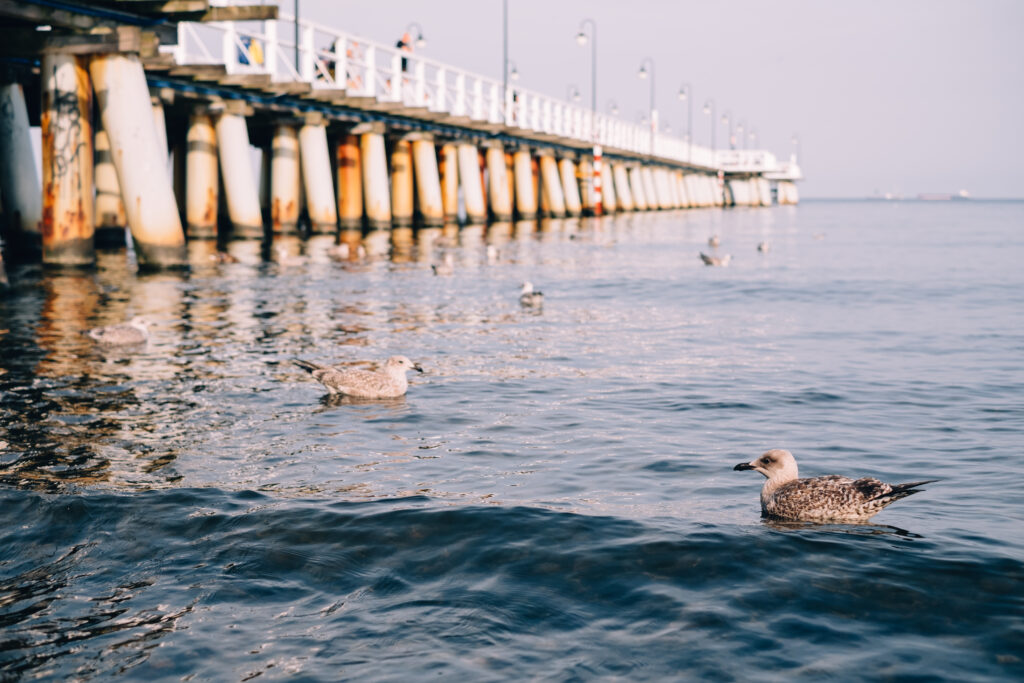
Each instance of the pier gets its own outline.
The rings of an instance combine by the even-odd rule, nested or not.
[[[49,266],[92,266],[96,247],[121,244],[127,227],[141,267],[186,268],[189,240],[222,236],[258,238],[307,231],[335,235],[354,246],[368,233],[403,228],[615,213],[798,203],[796,159],[784,163],[767,150],[714,150],[658,130],[655,115],[647,125],[635,124],[506,82],[278,12],[277,6],[218,3],[206,0],[74,2],[0,0],[4,38],[0,61],[0,183],[6,253],[17,259],[40,259]],[[43,177],[36,177],[29,127],[41,126]]]

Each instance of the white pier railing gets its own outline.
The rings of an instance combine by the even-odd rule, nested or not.
[[[439,119],[464,119],[466,124],[490,124],[508,129],[572,140],[583,146],[599,145],[607,149],[654,156],[707,169],[751,168],[759,164],[758,171],[772,171],[776,160],[770,152],[744,151],[738,159],[660,132],[653,133],[647,125],[632,124],[510,83],[503,91],[503,82],[305,20],[298,21],[298,42],[294,18],[282,14],[277,20],[179,24],[178,43],[173,52],[178,65],[223,64],[228,74],[268,74],[273,82],[303,82],[315,89],[333,91],[356,106],[373,109],[405,109],[405,115]]]

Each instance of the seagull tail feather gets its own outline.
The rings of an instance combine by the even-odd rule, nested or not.
[[[939,480],[925,480],[923,481],[913,482],[895,485],[890,492],[876,496],[873,500],[885,501],[886,506],[890,503],[921,491],[918,487],[938,481]]]
[[[293,364],[311,373],[323,368],[323,366],[307,361],[296,358],[291,359]]]

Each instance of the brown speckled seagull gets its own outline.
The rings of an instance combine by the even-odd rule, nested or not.
[[[403,356],[391,356],[386,362],[382,371],[376,372],[357,369],[341,369],[297,359],[291,360],[295,365],[306,370],[332,394],[341,394],[357,398],[371,399],[394,398],[404,395],[409,387],[406,374],[409,369],[423,372],[422,367]]]
[[[790,452],[773,448],[752,462],[737,464],[733,470],[755,470],[767,477],[760,494],[762,516],[783,520],[821,522],[865,521],[895,501],[918,492],[917,487],[937,480],[930,480],[894,485],[887,484],[869,477],[854,480],[838,475],[831,475],[799,479],[796,461]]]
[[[101,345],[110,346],[122,346],[141,345],[148,341],[148,327],[151,323],[145,316],[135,316],[128,322],[93,328],[87,331],[87,335]]]

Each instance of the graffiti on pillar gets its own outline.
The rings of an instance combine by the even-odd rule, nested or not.
[[[54,180],[60,181],[79,164],[82,151],[85,146],[85,137],[82,130],[81,108],[77,89],[62,89],[56,66],[52,70],[52,82],[57,86],[48,95],[50,99],[49,116],[49,134],[52,138],[50,162],[50,171]]]

